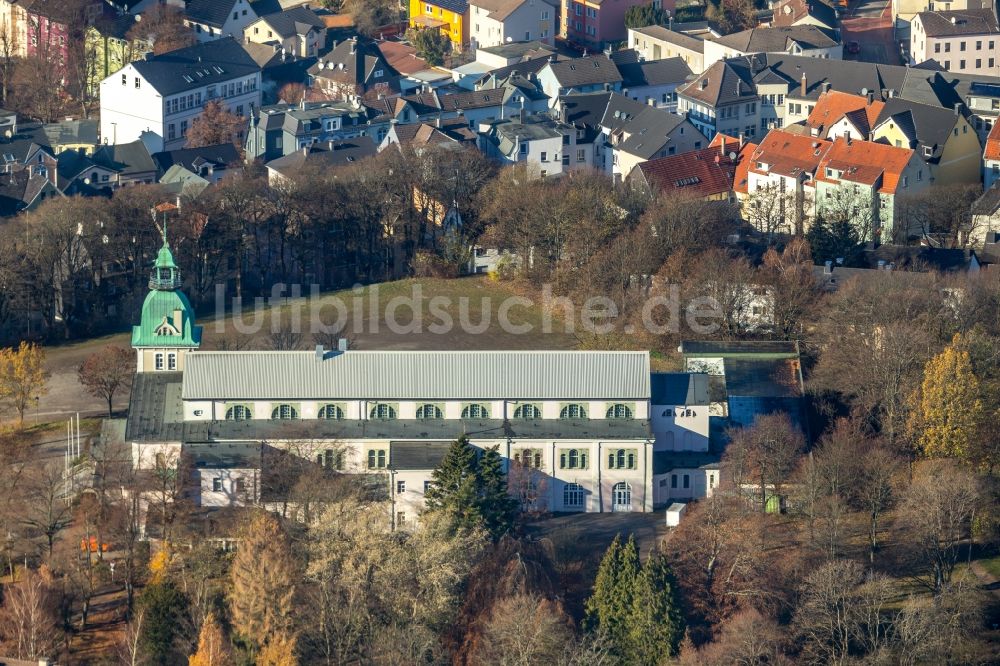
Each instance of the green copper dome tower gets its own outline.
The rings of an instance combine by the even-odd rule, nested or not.
[[[184,355],[187,351],[199,348],[201,339],[201,327],[194,325],[195,317],[194,309],[180,288],[182,284],[181,274],[174,260],[167,238],[166,220],[162,232],[163,244],[158,253],[148,283],[150,290],[143,304],[140,324],[133,327],[131,345],[137,352],[137,372],[176,371],[183,370]]]

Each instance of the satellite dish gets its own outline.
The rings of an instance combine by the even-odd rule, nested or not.
[[[89,178],[84,178],[84,181],[83,181],[85,185],[90,185],[91,182]]]
[[[735,161],[737,157],[737,153],[733,151],[732,150],[729,154],[729,158],[734,161]]]
[[[508,36],[505,41],[509,43],[513,41],[512,38],[513,37]]]

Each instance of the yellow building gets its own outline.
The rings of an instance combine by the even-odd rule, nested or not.
[[[961,105],[954,109],[944,109],[940,107],[921,104],[892,97],[886,103],[872,129],[872,140],[914,150],[919,158],[926,164],[931,183],[935,185],[964,184],[974,184],[980,182],[980,174],[982,147],[975,130],[970,124]]]
[[[410,0],[409,11],[410,17],[409,22],[410,28],[429,29],[439,29],[448,36],[455,50],[461,50],[469,44],[469,8],[466,0]]]

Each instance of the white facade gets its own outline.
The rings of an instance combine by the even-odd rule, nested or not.
[[[653,61],[673,57],[681,57],[694,73],[700,73],[705,70],[706,63],[712,64],[715,60],[707,58],[705,51],[705,42],[697,38],[681,35],[678,41],[684,41],[687,46],[679,44],[672,40],[658,38],[646,32],[647,29],[633,29],[629,28],[627,40],[628,47],[637,51],[644,60]]]
[[[232,6],[227,15],[225,23],[220,27],[200,22],[189,17],[184,21],[192,30],[197,41],[204,42],[228,36],[235,36],[238,40],[243,38],[244,30],[249,24],[257,20],[258,16],[251,6],[251,0],[231,0]]]
[[[550,45],[554,43],[556,7],[545,0],[524,0],[512,11],[491,11],[490,7],[495,3],[488,0],[478,3],[474,0],[469,3],[470,38],[474,48],[488,48],[515,41],[527,41],[536,40]]]
[[[1000,55],[996,47],[1000,37],[1000,33],[970,34],[938,36],[927,35],[920,15],[916,14],[911,23],[910,38],[910,64],[918,64],[932,59],[938,62],[948,71],[959,73],[995,76],[1000,75]]]
[[[727,58],[739,57],[756,53],[756,51],[749,51],[745,52],[722,44],[709,38],[704,41],[704,62],[711,63]],[[788,49],[781,52],[793,55],[824,59],[842,59],[844,49],[840,43],[830,47],[807,49],[793,42]]]
[[[221,99],[229,110],[239,115],[249,115],[251,108],[261,106],[261,72],[191,88],[179,93],[164,96],[140,74],[133,62],[100,83],[101,136],[104,142],[111,144],[127,143],[142,139],[151,153],[183,148],[186,141],[185,136],[193,121],[201,115],[205,103],[212,99]]]

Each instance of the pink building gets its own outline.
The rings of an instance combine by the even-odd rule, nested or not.
[[[646,5],[652,2],[668,10],[673,14],[676,0],[562,0],[563,9],[562,24],[563,36],[572,43],[591,48],[603,48],[607,43],[627,40],[627,30],[625,24],[625,13],[628,8],[639,5]]]

